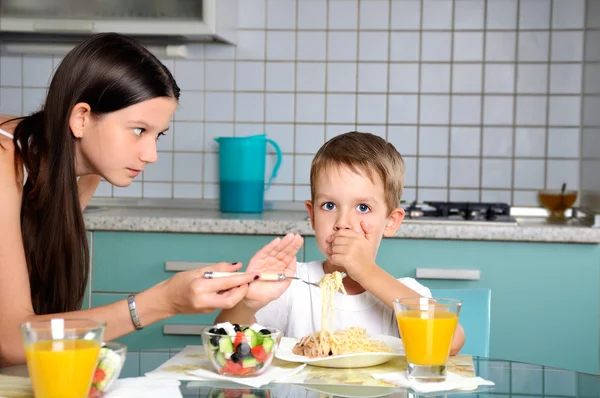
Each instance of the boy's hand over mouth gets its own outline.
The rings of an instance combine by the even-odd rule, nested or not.
[[[373,227],[369,226],[365,221],[361,221],[360,225],[363,232],[358,232],[348,229],[340,229],[326,239],[329,244],[328,253],[330,260],[334,265],[344,268],[350,278],[360,283],[370,272],[370,270],[377,266],[374,260],[374,251],[376,247],[376,243],[374,242]]]

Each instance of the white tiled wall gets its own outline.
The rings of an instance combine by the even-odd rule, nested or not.
[[[406,200],[470,200],[503,201],[517,205],[536,205],[536,189],[557,188],[564,182],[574,188],[579,186],[581,108],[586,0],[239,0],[239,43],[237,47],[216,44],[194,45],[191,59],[164,60],[184,91],[169,134],[159,142],[159,162],[149,166],[140,180],[124,190],[101,184],[97,196],[218,198],[218,147],[212,138],[225,135],[244,135],[264,132],[279,143],[284,153],[282,168],[274,186],[266,193],[269,200],[306,200],[308,193],[308,174],[311,157],[329,137],[351,130],[370,131],[392,141],[404,156],[407,166]],[[40,105],[53,68],[60,58],[0,56],[0,112],[14,114],[29,113]],[[588,56],[600,57],[598,31],[588,30]],[[599,79],[586,82],[587,89],[600,89]],[[600,71],[595,65],[586,69],[586,74]],[[272,154],[268,160],[268,172],[274,163]]]

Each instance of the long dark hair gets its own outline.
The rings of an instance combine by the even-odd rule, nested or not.
[[[29,275],[33,308],[36,314],[45,314],[71,311],[81,309],[89,272],[89,253],[84,221],[80,205],[75,167],[75,139],[69,126],[71,112],[76,103],[87,102],[93,115],[100,116],[157,97],[179,98],[179,88],[169,70],[139,42],[125,36],[111,33],[95,35],[75,47],[61,62],[52,79],[43,109],[22,119],[14,130],[14,136],[17,168],[24,166],[28,174],[23,190],[21,213],[21,229]]]

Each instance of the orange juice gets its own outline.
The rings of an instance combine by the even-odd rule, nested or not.
[[[447,361],[452,340],[458,320],[457,314],[445,311],[405,311],[397,313],[397,317],[400,333],[405,349],[407,361],[413,364],[426,366],[445,365]]]
[[[26,357],[29,372],[36,398],[87,398],[99,353],[100,345],[96,340],[72,340],[36,341],[26,347]]]

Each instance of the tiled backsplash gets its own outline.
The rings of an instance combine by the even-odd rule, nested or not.
[[[245,135],[264,132],[279,143],[284,154],[280,174],[265,196],[270,200],[306,200],[309,196],[309,166],[314,153],[329,137],[351,130],[369,131],[392,141],[404,156],[407,168],[405,200],[441,200],[502,201],[517,205],[537,205],[536,189],[559,188],[564,181],[572,188],[579,187],[581,116],[585,24],[585,0],[239,0],[239,38],[237,47],[217,44],[192,45],[190,59],[164,59],[183,91],[170,133],[159,142],[159,160],[128,188],[113,188],[104,181],[95,195],[121,197],[218,198],[218,146],[212,138],[225,135]],[[49,57],[10,56],[5,54],[0,57],[0,113],[18,114],[31,112],[40,105],[53,68],[61,59]],[[267,164],[269,173],[275,156],[270,156]],[[590,33],[588,42],[598,35],[597,31]]]

